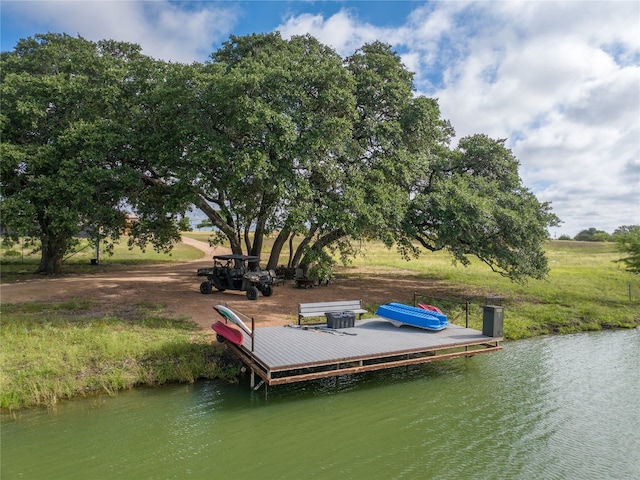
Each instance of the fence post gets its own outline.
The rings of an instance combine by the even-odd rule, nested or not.
[[[470,303],[467,299],[465,302],[465,317],[466,315],[465,327],[468,328],[469,326],[469,305]]]

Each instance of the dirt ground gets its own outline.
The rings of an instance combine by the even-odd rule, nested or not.
[[[394,275],[393,281],[379,274],[361,273],[355,278],[343,278],[338,274],[334,282],[327,286],[300,289],[295,287],[292,280],[276,287],[271,297],[260,296],[256,301],[247,300],[245,292],[227,291],[204,295],[199,292],[199,285],[203,279],[195,274],[198,268],[211,266],[213,254],[229,253],[219,248],[212,248],[206,243],[184,237],[182,241],[203,251],[203,259],[179,264],[148,265],[117,272],[100,271],[101,266],[97,266],[94,274],[35,279],[0,286],[0,299],[3,304],[29,302],[57,302],[74,299],[89,299],[104,311],[116,314],[135,311],[137,304],[165,304],[165,314],[190,319],[208,331],[212,323],[218,319],[212,307],[217,304],[227,305],[255,319],[256,326],[279,325],[297,322],[298,303],[362,299],[364,306],[395,301],[406,301],[411,299],[414,291],[436,290],[437,286],[411,276]]]

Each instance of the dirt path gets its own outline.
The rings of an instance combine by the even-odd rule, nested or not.
[[[393,301],[405,301],[411,298],[416,289],[423,291],[434,286],[412,276],[394,277],[393,281],[377,276],[364,274],[355,279],[337,278],[330,286],[299,289],[289,282],[275,288],[272,297],[260,296],[257,301],[249,301],[243,292],[215,292],[209,295],[203,295],[198,291],[202,278],[195,275],[198,268],[211,266],[213,254],[229,253],[224,248],[210,247],[207,243],[184,237],[182,241],[203,251],[203,259],[177,264],[147,265],[117,272],[101,271],[91,274],[34,279],[0,286],[0,299],[2,303],[45,302],[58,302],[73,299],[89,299],[100,309],[118,314],[135,312],[136,306],[145,303],[166,305],[165,312],[172,316],[189,318],[208,331],[216,315],[212,307],[217,304],[228,305],[249,316],[253,316],[257,326],[286,324],[297,321],[298,303],[361,299],[365,305],[378,304]]]

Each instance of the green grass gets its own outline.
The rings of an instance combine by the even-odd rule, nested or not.
[[[123,270],[139,264],[183,262],[202,258],[202,251],[183,243],[176,244],[170,253],[158,253],[150,247],[143,252],[138,246],[129,250],[126,238],[115,246],[113,255],[109,255],[105,252],[100,252],[100,265],[91,265],[91,259],[95,258],[95,248],[89,245],[88,240],[81,240],[79,245],[75,247],[74,253],[69,253],[63,263],[63,274],[76,274]],[[21,247],[21,243],[8,247],[0,241],[0,279],[4,282],[28,279],[37,268],[40,261],[40,252],[34,252],[32,247]]]
[[[613,242],[548,241],[545,247],[550,267],[549,277],[544,280],[530,280],[524,284],[515,283],[491,271],[489,267],[478,260],[473,260],[470,266],[455,265],[447,252],[425,252],[417,259],[406,261],[393,249],[389,250],[380,242],[363,243],[361,254],[348,266],[336,266],[335,274],[344,277],[366,275],[392,281],[394,276],[414,276],[421,283],[436,287],[439,302],[445,306],[449,315],[459,323],[464,320],[463,302],[471,300],[470,327],[482,329],[482,306],[486,297],[502,297],[505,317],[504,333],[506,339],[516,339],[551,333],[564,333],[611,328],[631,328],[640,324],[640,276],[626,272],[617,261],[621,256]],[[275,236],[266,237],[262,257],[266,260]],[[189,237],[204,241],[209,238],[210,232],[188,232]],[[413,292],[407,292],[407,298],[396,300],[409,302],[413,300]],[[286,261],[288,250],[280,257]],[[373,312],[378,305],[368,305]],[[451,299],[451,302],[443,302],[442,298]]]
[[[61,399],[104,392],[109,394],[138,385],[156,385],[168,382],[192,382],[199,378],[236,378],[237,367],[221,365],[221,348],[213,344],[211,336],[199,330],[194,323],[162,317],[162,307],[146,303],[137,305],[137,310],[127,317],[114,316],[110,314],[95,315],[90,302],[84,300],[50,304],[30,303],[2,306],[2,322],[0,326],[0,407],[11,410],[27,406],[53,406]]]
[[[494,296],[503,298],[505,322],[504,329],[506,338],[515,339],[550,333],[567,333],[608,328],[630,328],[640,324],[640,276],[625,271],[616,260],[621,257],[612,243],[563,241],[549,241],[545,247],[550,266],[550,274],[546,280],[530,280],[525,284],[515,283],[491,271],[489,267],[477,260],[467,267],[452,265],[451,258],[444,252],[423,254],[419,259],[406,262],[393,252],[385,249],[383,245],[367,244],[366,256],[356,259],[352,267],[343,270],[347,275],[350,270],[364,269],[368,271],[403,272],[439,285],[444,294],[459,301],[471,300],[473,309],[470,324],[471,328],[481,328],[482,304],[485,297]]]
[[[515,283],[491,271],[489,267],[476,259],[467,267],[452,264],[451,256],[445,252],[423,252],[419,258],[406,261],[393,249],[389,250],[381,242],[369,242],[362,245],[361,254],[348,266],[336,266],[335,274],[344,277],[363,275],[381,277],[390,282],[394,276],[414,276],[421,281],[436,286],[440,296],[454,301],[444,302],[451,317],[458,319],[464,316],[460,302],[471,300],[470,327],[481,329],[483,303],[486,297],[502,297],[505,311],[505,338],[516,339],[551,333],[563,333],[610,328],[631,328],[640,324],[640,276],[628,272],[616,261],[622,257],[612,242],[597,242],[559,241],[548,241],[545,248],[551,270],[546,280],[530,280],[524,284]],[[275,236],[265,238],[262,258],[266,260]],[[210,232],[190,232],[186,235],[207,242]],[[409,302],[413,300],[413,292],[408,292],[407,298],[397,300]],[[288,250],[280,257],[286,261]],[[375,311],[375,306],[366,306]]]
[[[237,365],[226,361],[218,348],[212,345],[211,337],[191,323],[163,317],[163,305],[142,303],[124,311],[102,312],[85,299],[52,304],[30,303],[2,306],[0,330],[0,405],[6,410],[31,405],[55,405],[60,399],[100,392],[111,393],[137,385],[153,385],[169,382],[191,382],[198,378],[232,378],[237,372]],[[496,274],[478,260],[467,267],[453,265],[447,253],[425,253],[418,259],[407,262],[396,253],[375,242],[364,244],[362,253],[348,266],[336,266],[336,275],[342,277],[366,276],[383,281],[409,276],[425,287],[424,295],[438,295],[433,303],[441,306],[456,324],[465,324],[463,302],[471,301],[470,328],[481,329],[483,298],[490,296],[502,297],[504,309],[504,330],[506,339],[516,339],[551,333],[564,333],[611,328],[630,328],[640,325],[640,276],[624,271],[616,261],[621,257],[612,243],[551,241],[545,246],[551,269],[548,279],[518,284]],[[126,247],[119,247],[103,268],[127,268],[134,264],[189,260],[202,257],[200,251],[180,244],[172,256],[127,251]],[[4,278],[7,266],[24,265],[21,257],[10,254],[4,248],[0,256]],[[71,271],[91,270],[87,257],[68,262]],[[205,232],[189,232],[190,237],[206,241],[209,235]],[[407,298],[398,300],[412,302],[413,292],[407,292]],[[33,269],[38,259],[31,259],[27,266]],[[268,239],[264,248],[269,249],[273,239]]]

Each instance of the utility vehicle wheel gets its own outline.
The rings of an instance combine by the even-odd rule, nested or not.
[[[216,334],[216,339],[219,343],[223,343],[225,342],[225,338],[219,334]]]
[[[209,281],[205,281],[200,284],[200,292],[203,294],[210,294],[212,291],[212,286],[210,282]]]
[[[270,285],[265,285],[262,290],[262,294],[266,297],[268,297],[272,295],[273,293],[273,287]]]
[[[252,286],[248,288],[246,292],[246,295],[249,300],[257,300],[258,296],[258,291],[257,287],[253,286]]]

